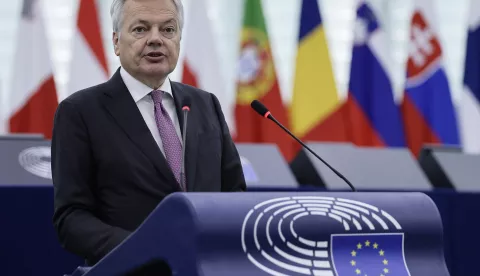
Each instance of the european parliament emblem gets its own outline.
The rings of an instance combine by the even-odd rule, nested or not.
[[[51,163],[51,152],[50,147],[42,146],[32,147],[24,149],[18,156],[18,161],[21,166],[27,171],[39,177],[52,180]]]
[[[333,234],[331,242],[332,259],[336,275],[345,276],[410,276],[406,266],[403,248],[403,244],[404,234],[365,234],[351,235]]]
[[[255,205],[246,215],[242,226],[241,245],[248,260],[261,271],[269,275],[281,276],[288,275],[339,276],[411,276],[408,270],[404,254],[404,235],[402,226],[393,216],[386,211],[367,203],[344,198],[317,196],[292,196],[266,200]]]

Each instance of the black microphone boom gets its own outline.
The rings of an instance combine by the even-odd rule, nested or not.
[[[190,110],[191,104],[191,100],[189,96],[186,96],[183,100],[182,107],[183,115],[182,140],[183,144],[182,149],[182,160],[180,176],[180,185],[186,192],[187,190],[186,184],[185,169],[185,151],[186,147],[187,125],[188,113]]]
[[[331,170],[340,178],[348,184],[352,191],[356,191],[356,190],[352,183],[344,176],[325,161],[312,150],[298,138],[279,122],[275,119],[268,109],[260,102],[258,100],[254,100],[253,102],[252,100],[251,106],[255,111],[263,117],[270,119],[286,132],[312,154],[323,163]]]

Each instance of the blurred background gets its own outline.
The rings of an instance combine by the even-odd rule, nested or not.
[[[212,65],[218,67],[223,86],[216,91],[211,91],[219,96],[232,133],[236,134],[236,124],[234,110],[237,92],[238,61],[240,56],[240,43],[242,24],[245,13],[245,5],[243,0],[203,0],[209,22],[194,32],[213,34],[214,55],[218,58],[218,64]],[[297,66],[297,55],[300,44],[298,38],[301,19],[301,1],[283,0],[265,0],[261,2],[282,100],[286,107],[291,105]],[[469,8],[473,3],[469,0],[430,0],[429,8],[434,14],[434,22],[430,22],[442,47],[442,60],[449,87],[449,93],[456,108],[460,108],[464,87],[466,44],[468,32]],[[69,89],[76,55],[74,48],[74,42],[80,1],[76,0],[45,0],[40,2],[55,83],[58,100],[62,100],[73,92]],[[319,0],[318,3],[328,51],[327,55],[331,62],[330,70],[333,74],[335,88],[341,102],[347,98],[351,73],[352,48],[355,34],[358,0]],[[372,0],[368,2],[385,34],[385,45],[381,46],[387,50],[384,67],[388,74],[397,105],[402,102],[406,83],[406,70],[410,37],[410,24],[416,1]],[[32,34],[23,32],[19,29],[22,1],[5,1],[0,9],[1,33],[4,41],[0,46],[0,75],[2,95],[2,114],[5,119],[3,131],[9,132],[8,124],[9,112],[12,108],[10,97],[14,94],[12,82],[14,78],[15,51],[18,47],[18,36],[26,38]],[[111,40],[112,29],[109,11],[111,0],[96,1],[99,24],[99,30],[89,29],[90,32],[99,32],[103,43],[101,51],[105,54],[108,71],[108,75],[112,75],[119,66],[119,61],[113,52]],[[183,74],[183,65],[186,45],[191,30],[185,27],[180,62],[170,79],[181,81]],[[328,93],[324,85],[312,82],[311,91],[296,91],[296,93]],[[186,19],[188,23],[192,0],[184,0]],[[35,42],[29,46],[35,48]]]
[[[262,4],[283,99],[287,103],[291,101],[300,19],[301,1],[289,0],[262,0]],[[437,30],[444,52],[444,62],[448,78],[452,88],[452,95],[457,103],[463,90],[463,78],[469,7],[471,0],[433,0],[432,7],[438,15]],[[339,94],[342,98],[347,95],[356,13],[357,0],[319,0],[331,57]],[[69,79],[69,67],[73,54],[72,43],[79,4],[79,0],[43,0],[43,14],[57,85],[59,97],[63,98],[68,95],[67,86]],[[233,103],[235,92],[236,61],[239,54],[240,36],[244,6],[242,0],[204,0],[214,35],[223,73],[228,84],[225,92]],[[411,15],[415,0],[370,0],[371,6],[374,10],[386,33],[391,56],[389,68],[392,72],[392,82],[398,99],[402,96],[405,80],[405,66],[408,55],[409,32]],[[8,90],[14,51],[16,38],[19,33],[18,24],[23,1],[5,1],[0,10],[1,31],[4,42],[0,46],[0,72],[3,90]],[[109,11],[112,0],[101,0],[97,3],[101,25],[101,31],[110,72],[114,72],[120,64],[118,58],[114,55],[111,41],[112,27]],[[180,65],[171,78],[181,80],[182,71]],[[192,0],[183,0],[186,13]],[[188,38],[188,30],[184,31]]]

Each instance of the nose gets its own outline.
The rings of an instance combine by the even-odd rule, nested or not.
[[[147,45],[150,46],[161,46],[163,43],[162,36],[159,30],[153,27],[148,38]]]

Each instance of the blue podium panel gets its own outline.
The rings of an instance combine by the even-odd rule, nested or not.
[[[51,177],[50,148],[50,141],[44,140],[36,136],[1,136],[0,141],[0,185],[19,186],[19,185],[28,186],[37,185],[35,186],[52,185]]]
[[[172,275],[222,275],[310,275],[333,276],[366,275],[426,275],[445,276],[449,275],[444,258],[441,221],[437,208],[431,199],[422,193],[332,193],[292,192],[252,193],[178,193],[168,196],[133,234],[85,274],[89,276],[103,275],[124,275],[141,267],[146,267],[155,260],[162,260],[171,267]]]
[[[395,190],[418,191],[428,191],[433,188],[417,161],[406,148],[386,148],[346,146],[346,145],[341,146],[324,143],[309,143],[308,145],[319,155],[352,182],[355,187],[361,190]],[[322,181],[313,184],[322,185],[332,190],[344,189],[348,188],[342,179],[337,176],[325,165],[308,152],[306,152],[307,160],[311,163],[310,167],[318,174],[318,178]]]
[[[298,184],[287,162],[281,154],[276,145],[272,144],[259,144],[237,143],[236,146],[240,155],[243,169],[248,189],[269,189],[273,188],[280,189],[284,188],[291,189],[298,188]]]

